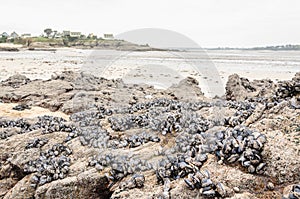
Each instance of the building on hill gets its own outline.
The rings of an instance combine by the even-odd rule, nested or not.
[[[29,33],[24,33],[26,34],[23,34],[22,33],[21,38],[30,38],[31,36],[31,34]]]
[[[104,34],[104,37],[103,38],[107,40],[113,40],[114,38],[113,34]]]
[[[63,37],[67,37],[70,36],[71,31],[63,31]]]
[[[70,32],[70,37],[76,38],[80,38],[81,36],[81,32]]]
[[[79,38],[81,37],[81,32],[77,32],[67,31],[63,31],[63,37],[66,37]]]
[[[20,37],[19,36],[16,32],[12,32],[10,36],[10,38],[14,38],[13,39]]]

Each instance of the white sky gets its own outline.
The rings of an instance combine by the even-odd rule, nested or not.
[[[202,47],[245,47],[288,44],[300,44],[300,0],[150,0],[148,1],[142,0],[52,0],[48,1],[42,0],[0,0],[0,32],[6,31],[10,33],[15,30],[18,33],[25,33],[30,32],[37,35],[41,34],[46,27],[50,27],[59,31],[65,30],[80,31],[84,33],[88,33],[92,32],[98,35],[105,33],[112,33],[117,34],[134,29],[145,28],[160,28],[172,30],[183,34],[194,40]]]

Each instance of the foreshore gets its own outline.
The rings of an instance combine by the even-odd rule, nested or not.
[[[158,198],[162,197],[181,198],[211,197],[232,198],[286,198],[297,190],[300,164],[299,160],[300,104],[300,73],[299,69],[300,57],[297,52],[275,52],[257,51],[246,54],[242,51],[211,51],[189,52],[97,50],[91,49],[60,48],[55,51],[36,51],[0,52],[0,199],[14,198],[64,198]]]
[[[17,74],[24,75],[31,79],[50,79],[52,75],[65,71],[84,72],[110,79],[123,78],[125,82],[137,83],[144,82],[154,86],[167,87],[189,76],[197,79],[203,92],[209,96],[214,96],[211,85],[216,85],[221,88],[220,96],[225,94],[225,85],[230,75],[236,73],[251,80],[258,79],[269,79],[273,81],[288,80],[292,78],[299,70],[300,64],[300,57],[298,51],[283,51],[279,52],[267,51],[259,51],[247,52],[238,50],[230,51],[215,51],[185,52],[153,51],[124,51],[108,50],[90,49],[60,48],[53,51],[30,51],[8,52],[0,52],[0,80],[6,79],[10,76]],[[198,63],[198,67],[193,66]],[[188,57],[185,60],[184,56]]]

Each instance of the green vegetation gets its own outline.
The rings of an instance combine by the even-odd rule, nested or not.
[[[48,28],[44,30],[44,32],[47,36],[48,38],[52,32],[53,32],[51,28]]]
[[[0,43],[5,43],[7,39],[6,37],[0,37]]]
[[[59,40],[57,39],[43,37],[33,37],[31,38],[32,42],[55,42]],[[59,39],[60,41],[62,40],[60,39]]]
[[[33,37],[31,38],[24,39],[22,40],[26,40],[30,39],[32,43],[33,42],[44,42],[53,43],[70,42],[89,42],[102,40],[104,39],[100,39],[84,38],[67,37],[58,38],[54,38],[40,37]]]
[[[37,42],[41,42],[50,43],[55,45],[56,44],[60,45],[63,44],[64,46],[68,46],[69,43],[78,42],[82,42],[97,41],[94,39],[81,39],[69,37],[60,38],[56,38],[38,37],[33,37],[29,38],[18,38],[13,41],[10,42],[12,43],[26,45],[30,46],[29,45],[30,43]]]

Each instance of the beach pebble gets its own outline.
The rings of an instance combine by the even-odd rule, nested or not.
[[[240,191],[241,190],[237,187],[233,187],[234,192],[239,193]]]
[[[152,99],[154,97],[151,95],[145,95],[145,99]]]
[[[272,182],[268,182],[267,184],[267,188],[270,190],[274,190],[274,184]]]

